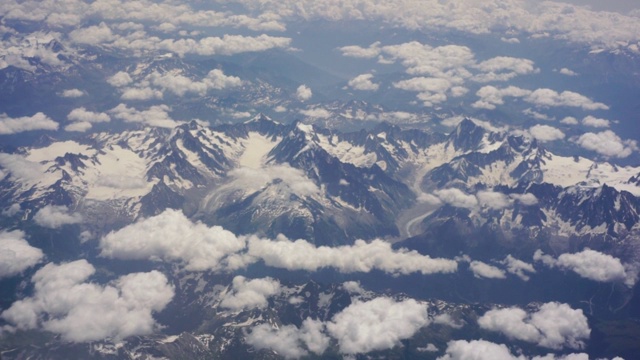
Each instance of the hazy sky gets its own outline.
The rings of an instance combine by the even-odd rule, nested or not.
[[[634,9],[640,9],[640,0],[605,0],[607,1],[599,0],[557,0],[560,1],[570,3],[578,5],[589,5],[594,10],[599,10],[616,11],[620,12],[624,14]]]

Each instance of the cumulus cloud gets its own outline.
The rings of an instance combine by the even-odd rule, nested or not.
[[[627,274],[624,266],[618,258],[594,250],[586,249],[577,253],[567,253],[560,255],[556,260],[549,255],[545,255],[540,249],[536,251],[533,258],[535,261],[539,261],[550,267],[558,267],[563,269],[570,270],[585,278],[600,282],[609,282],[624,281],[628,286],[633,286],[635,282],[635,274]]]
[[[162,91],[148,87],[128,87],[122,89],[121,100],[142,101],[154,99],[162,99],[163,95]]]
[[[537,204],[538,200],[536,196],[530,193],[526,193],[522,194],[510,194],[510,197],[516,201],[526,206],[532,206]]]
[[[331,112],[323,108],[319,107],[315,107],[313,108],[300,110],[299,113],[307,117],[314,118],[319,118],[324,119],[328,118],[332,116]]]
[[[369,47],[365,48],[358,46],[354,45],[341,47],[339,49],[342,53],[342,55],[347,57],[364,58],[374,58],[381,54],[380,44],[382,44],[378,41],[373,43]]]
[[[471,209],[478,206],[478,202],[477,198],[473,195],[467,194],[460,190],[456,188],[451,188],[447,189],[443,189],[437,190],[433,193],[443,202],[455,207],[459,207]]]
[[[231,288],[222,297],[220,304],[221,307],[233,310],[242,310],[258,308],[265,308],[268,304],[268,298],[281,293],[280,281],[270,278],[248,280],[242,276],[237,276],[233,279]]]
[[[458,340],[454,341],[450,341],[447,345],[447,348],[444,356],[439,357],[438,360],[469,360],[473,359],[482,360],[526,360],[525,356],[516,356],[512,354],[506,345],[493,343],[485,340],[474,340],[470,341],[462,340]]]
[[[410,338],[420,329],[429,323],[427,311],[427,306],[412,299],[405,300],[398,302],[388,297],[380,297],[367,302],[355,301],[341,312],[337,314],[326,325],[328,333],[338,341],[340,353],[351,354],[366,353],[371,351],[389,349],[400,344],[401,340]]]
[[[569,125],[576,125],[579,123],[577,119],[569,116],[564,118],[560,121],[562,124]]]
[[[373,74],[368,73],[359,75],[352,79],[348,82],[348,86],[356,90],[367,91],[377,91],[380,85],[372,82]]]
[[[158,105],[152,106],[145,110],[138,110],[134,108],[126,106],[125,104],[119,104],[119,105],[108,111],[108,113],[115,118],[126,122],[141,123],[151,126],[169,128],[173,128],[181,124],[180,123],[172,119],[169,115],[170,108],[166,105]]]
[[[564,139],[565,135],[560,129],[551,126],[545,125],[536,125],[528,129],[528,131],[531,135],[533,137],[539,141],[543,142],[547,142]]]
[[[161,74],[154,72],[147,78],[152,84],[159,87],[164,91],[169,91],[178,96],[183,96],[187,93],[193,93],[202,96],[206,94],[210,89],[219,90],[227,88],[240,86],[243,82],[237,77],[225,75],[221,70],[215,69],[210,71],[202,81],[195,81],[183,75],[169,73]]]
[[[478,191],[476,197],[480,206],[487,207],[491,209],[502,209],[511,206],[511,200],[508,196],[504,194],[499,192],[489,191]]]
[[[536,344],[543,347],[559,350],[566,347],[577,349],[585,348],[584,340],[588,339],[591,331],[586,317],[580,309],[573,309],[568,305],[555,302],[550,302],[542,305],[538,311],[529,313],[517,307],[490,310],[477,320],[480,327],[487,330],[499,332],[511,339],[515,339]]]
[[[159,215],[142,220],[106,235],[100,241],[101,256],[110,258],[129,259],[154,259],[163,260],[168,262],[181,261],[187,270],[195,271],[218,270],[228,267],[234,268],[234,264],[229,264],[228,255],[236,253],[245,248],[245,243],[244,239],[237,238],[234,234],[218,226],[209,227],[201,223],[192,223],[181,211],[168,209]]]
[[[309,100],[312,96],[312,92],[310,88],[303,84],[298,87],[296,91],[296,98],[301,101],[305,101]]]
[[[98,25],[75,29],[69,33],[69,39],[76,43],[94,45],[101,45],[115,40],[116,36],[108,25],[103,22]]]
[[[527,273],[533,274],[537,272],[536,271],[532,264],[527,263],[521,260],[515,258],[509,254],[505,259],[500,262],[506,266],[508,272],[517,276],[524,281],[528,281],[530,278]]]
[[[123,87],[128,85],[132,83],[134,81],[128,73],[123,71],[120,71],[115,74],[108,78],[107,77],[107,82],[114,87]]]
[[[581,135],[575,140],[575,143],[588,150],[596,152],[607,157],[611,157],[624,158],[630,156],[633,152],[638,150],[638,145],[636,140],[623,140],[611,130],[606,130],[598,133],[587,132]]]
[[[570,91],[564,91],[560,93],[550,89],[542,88],[534,91],[525,97],[525,101],[539,106],[550,107],[564,106],[581,108],[584,110],[609,110],[608,106],[602,103],[594,102],[583,95]]]
[[[520,75],[524,75],[539,72],[539,69],[535,68],[533,61],[528,59],[500,56],[482,62],[474,66],[482,72],[484,72],[473,77],[473,80],[480,82],[506,81]]]
[[[77,213],[73,213],[65,206],[46,205],[46,206],[42,208],[34,215],[33,220],[40,226],[52,229],[57,229],[65,225],[76,224],[82,222],[82,216]]]
[[[494,266],[485,263],[480,261],[470,261],[469,268],[473,273],[476,278],[504,279],[507,277],[504,271]]]
[[[182,57],[188,54],[194,54],[206,56],[219,55],[232,55],[247,52],[259,52],[277,48],[288,48],[291,42],[291,38],[281,37],[275,37],[264,34],[255,37],[238,35],[229,35],[227,34],[221,37],[206,37],[198,40],[192,39],[166,39],[161,41],[157,44],[157,48],[171,51]]]
[[[32,116],[26,116],[15,118],[10,117],[4,113],[0,114],[0,135],[13,134],[29,131],[40,130],[57,130],[59,126],[58,123],[50,118],[42,112],[38,112]]]
[[[0,278],[10,277],[21,273],[25,270],[39,263],[44,258],[44,254],[40,249],[30,246],[25,239],[25,233],[19,230],[13,231],[0,231]]]
[[[258,260],[262,260],[268,266],[293,270],[317,271],[322,268],[334,268],[342,273],[367,272],[377,269],[390,274],[407,274],[418,272],[426,275],[436,273],[450,273],[457,271],[457,262],[445,259],[434,258],[404,249],[393,250],[388,242],[376,239],[368,243],[363,240],[358,240],[351,246],[328,247],[324,246],[318,247],[305,240],[290,241],[281,237],[279,241],[258,238],[254,236],[248,239],[248,255]]]
[[[280,355],[288,359],[295,359],[309,355],[309,351],[317,355],[321,355],[329,345],[330,339],[324,332],[325,323],[307,317],[302,323],[301,329],[291,325],[286,325],[276,328],[268,324],[261,324],[253,327],[251,331],[245,338],[246,343],[257,349],[270,349],[275,351]]]
[[[76,98],[84,96],[84,92],[78,89],[73,88],[75,89],[70,89],[64,90],[61,94],[62,97],[69,98]]]
[[[44,171],[43,167],[38,163],[27,160],[25,157],[17,154],[12,154],[0,153],[0,164],[6,171],[3,173],[9,172],[12,180],[33,181],[39,180]]]
[[[496,108],[497,105],[504,105],[504,97],[514,97],[518,98],[526,96],[531,93],[531,91],[517,87],[511,86],[501,89],[491,86],[484,86],[475,93],[480,99],[472,104],[472,107],[491,110]]]
[[[0,317],[11,324],[13,328],[24,330],[40,328],[61,335],[64,340],[75,342],[83,342],[100,340],[108,338],[122,339],[134,335],[145,335],[153,332],[158,326],[151,314],[164,309],[174,296],[174,290],[162,273],[156,271],[130,274],[119,278],[108,285],[103,286],[87,281],[95,272],[95,268],[85,260],[79,260],[59,265],[51,263],[36,272],[32,278],[35,290],[33,296],[14,302],[11,307],[3,312]]]
[[[581,123],[586,126],[600,128],[608,128],[610,125],[610,121],[605,119],[597,118],[590,115],[582,119]]]
[[[561,68],[559,71],[559,73],[564,75],[571,76],[577,76],[578,74],[574,71],[571,70],[567,68]]]
[[[239,237],[219,227],[209,227],[200,223],[192,223],[178,210],[167,210],[161,214],[127,226],[102,238],[100,242],[101,256],[122,259],[145,259],[182,262],[187,270],[196,271],[212,270],[217,271],[231,271],[262,260],[268,266],[293,270],[316,271],[323,268],[333,268],[344,273],[369,272],[375,269],[391,274],[408,274],[416,272],[427,274],[456,272],[458,263],[453,260],[434,258],[404,249],[394,250],[388,242],[381,240],[375,240],[368,242],[357,240],[354,245],[336,247],[316,246],[305,240],[292,241],[280,235],[275,241],[254,236],[243,236]]]
[[[110,122],[112,120],[108,114],[101,112],[99,113],[86,110],[83,106],[72,110],[67,116],[67,119],[73,123],[66,126],[65,129],[67,131],[75,131],[82,132],[86,131],[92,127],[92,123]]]

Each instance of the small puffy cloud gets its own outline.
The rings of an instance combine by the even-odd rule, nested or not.
[[[67,120],[74,122],[93,123],[110,122],[111,119],[109,115],[105,113],[98,113],[86,110],[83,106],[72,110],[67,116]]]
[[[192,80],[186,76],[168,73],[162,74],[155,72],[150,75],[148,79],[152,84],[161,88],[165,91],[169,91],[178,96],[183,96],[187,93],[193,93],[201,96],[206,94],[210,89],[219,90],[227,88],[240,86],[243,82],[237,77],[225,75],[222,70],[214,69],[209,72],[205,78],[200,81],[196,81]]]
[[[337,314],[326,325],[328,333],[338,341],[340,353],[351,354],[366,353],[371,351],[389,349],[399,345],[401,340],[411,338],[420,329],[429,324],[429,319],[426,305],[411,299],[398,302],[390,298],[380,297],[367,302],[355,301],[341,312]]]
[[[57,229],[65,225],[76,224],[82,222],[82,216],[77,213],[71,213],[69,209],[65,206],[47,205],[39,210],[34,216],[33,219],[35,223],[43,227],[53,229]]]
[[[351,294],[362,294],[366,291],[361,287],[361,285],[359,282],[355,281],[347,281],[342,284],[342,288],[346,291]]]
[[[451,316],[450,314],[445,313],[437,315],[433,319],[433,323],[436,324],[445,325],[453,328],[458,329],[463,327],[463,323],[459,323],[454,320]]]
[[[39,263],[44,258],[44,254],[40,249],[30,246],[25,239],[25,233],[19,230],[13,231],[0,231],[0,279],[16,275],[21,273],[25,270]]]
[[[121,71],[120,71],[107,79],[107,82],[111,85],[115,87],[123,87],[128,85],[132,83],[134,81],[133,80],[127,72]]]
[[[467,194],[460,190],[456,188],[451,188],[447,189],[435,190],[434,195],[436,196],[443,202],[455,207],[458,207],[470,209],[474,208],[478,206],[478,202],[477,198],[473,195]]]
[[[565,106],[570,107],[577,107],[586,110],[609,110],[608,106],[602,103],[594,102],[583,95],[570,91],[564,91],[560,93],[550,89],[542,88],[534,91],[525,97],[525,101],[534,104],[538,106],[551,107]]]
[[[119,105],[108,111],[108,113],[115,118],[126,122],[137,123],[142,123],[151,126],[169,128],[173,128],[181,124],[180,123],[172,119],[169,115],[170,108],[166,105],[154,105],[145,110],[139,110],[129,107],[124,104],[119,104]]]
[[[461,86],[454,86],[450,89],[450,93],[452,97],[461,97],[467,94],[469,90],[468,88]]]
[[[563,124],[568,125],[575,125],[579,124],[578,120],[576,118],[568,116],[568,117],[563,118],[560,122]]]
[[[408,91],[423,92],[444,92],[450,88],[451,84],[448,80],[440,78],[426,77],[416,77],[409,79],[400,81],[393,83],[394,87],[404,90]]]
[[[579,74],[567,68],[561,68],[558,72],[561,74],[569,76],[576,76]]]
[[[377,91],[380,85],[372,82],[373,74],[367,73],[369,74],[363,74],[359,75],[352,79],[348,82],[348,86],[356,90],[367,91]]]
[[[4,216],[9,217],[15,216],[17,214],[22,210],[20,204],[15,203],[13,204],[7,208],[3,209],[0,213],[0,215]],[[5,175],[0,171],[0,179],[2,179]]]
[[[505,265],[508,272],[517,276],[524,281],[528,281],[530,278],[527,273],[533,274],[537,272],[536,271],[532,264],[527,263],[521,260],[515,258],[509,254],[505,259],[500,262]]]
[[[535,119],[540,120],[551,121],[556,119],[554,118],[549,116],[549,115],[541,113],[531,109],[532,108],[528,108],[528,109],[523,110],[523,114],[530,116]]]
[[[511,204],[509,197],[503,193],[491,191],[479,191],[476,195],[476,197],[480,206],[487,207],[491,209],[501,209],[509,207]]]
[[[85,132],[92,128],[93,126],[91,122],[85,121],[82,121],[78,122],[74,122],[65,126],[64,130],[70,132]]]
[[[290,241],[283,238],[277,241],[252,237],[248,241],[248,256],[261,260],[268,266],[293,270],[317,271],[322,268],[334,268],[342,273],[367,272],[377,269],[395,275],[419,272],[423,274],[448,273],[457,271],[457,262],[446,259],[434,258],[404,249],[394,250],[388,242],[378,239],[368,242],[361,240],[356,240],[354,245],[334,247],[316,246],[305,240]]]
[[[225,293],[220,302],[221,307],[233,310],[242,310],[258,308],[265,308],[268,304],[268,298],[281,292],[280,282],[269,277],[261,279],[248,280],[242,276],[236,276],[233,280],[231,288]]]
[[[564,139],[565,135],[560,129],[551,126],[545,125],[535,125],[528,130],[532,137],[539,141],[543,142],[547,142]]]
[[[317,355],[321,355],[329,345],[330,341],[329,337],[323,332],[325,324],[320,321],[308,318],[303,321],[301,328],[291,325],[286,325],[276,328],[268,324],[261,324],[253,327],[251,331],[245,338],[246,343],[257,349],[270,349],[287,359],[295,359],[309,355],[309,351]]]
[[[319,107],[313,107],[315,108],[299,110],[299,113],[307,117],[314,118],[319,118],[324,119],[328,118],[332,116],[331,112],[323,108]]]
[[[64,90],[61,94],[62,97],[69,98],[76,98],[84,96],[84,92],[78,89],[73,88],[75,89],[70,89]]]
[[[101,45],[116,40],[117,37],[107,25],[103,22],[98,25],[81,28],[74,30],[69,33],[69,39],[76,43],[94,45]]]
[[[439,357],[438,360],[506,360],[526,360],[525,356],[516,356],[512,354],[507,346],[503,344],[498,344],[483,340],[474,340],[470,341],[462,340],[457,340],[455,341],[451,341],[447,344],[447,348],[444,356]]]
[[[487,330],[499,332],[511,339],[515,339],[536,344],[543,347],[559,350],[567,347],[581,350],[585,345],[584,341],[590,337],[590,330],[587,319],[581,309],[573,309],[568,305],[555,302],[550,302],[542,305],[538,311],[529,313],[517,307],[490,310],[477,320],[480,327]]]
[[[0,135],[13,134],[29,131],[40,130],[56,130],[60,127],[58,123],[50,118],[42,112],[38,112],[32,116],[28,116],[13,118],[4,113],[0,114]]]
[[[259,52],[277,48],[288,48],[291,42],[291,38],[281,37],[275,37],[264,34],[254,37],[238,35],[229,35],[227,34],[222,37],[208,37],[197,40],[191,39],[180,39],[176,40],[170,39],[166,39],[161,41],[157,44],[157,48],[171,51],[182,57],[187,54],[194,54],[206,56],[219,55],[232,55],[247,52]]]
[[[506,275],[504,271],[494,266],[485,263],[480,261],[473,261],[469,264],[469,268],[473,273],[476,278],[502,279],[506,279]]]
[[[296,91],[296,98],[301,101],[305,101],[309,100],[312,96],[312,92],[310,88],[303,84],[298,87]]]
[[[582,119],[581,123],[586,126],[598,128],[608,128],[610,125],[610,121],[605,119],[597,118],[590,115]]]
[[[528,59],[500,56],[482,62],[474,66],[483,73],[473,76],[473,80],[480,82],[507,81],[519,75],[523,75],[537,72],[540,70],[535,67],[533,61]]]
[[[362,58],[374,58],[380,55],[381,51],[380,46],[380,42],[376,42],[372,44],[367,48],[365,48],[358,46],[346,46],[339,48],[343,56],[349,57]]]
[[[526,193],[522,194],[510,194],[510,197],[516,201],[526,206],[532,206],[537,204],[538,200],[534,194],[529,193]]]
[[[27,181],[34,181],[39,180],[45,170],[41,164],[27,160],[25,157],[17,154],[12,154],[0,153],[0,166],[6,171],[3,171],[5,177],[8,171],[12,180]]]
[[[36,272],[32,278],[35,290],[32,296],[15,302],[11,307],[0,314],[1,318],[9,323],[13,328],[23,330],[40,328],[61,335],[64,340],[75,342],[85,342],[101,340],[108,338],[120,339],[135,335],[143,335],[151,333],[159,327],[151,315],[164,309],[174,296],[174,291],[164,275],[157,271],[130,274],[119,278],[110,284],[103,286],[87,281],[95,272],[95,268],[85,260],[80,260],[59,265],[51,263]]]
[[[150,87],[127,87],[129,88],[124,88],[120,98],[123,100],[142,101],[154,99],[162,99],[163,94],[160,90],[154,89]]]
[[[560,255],[557,259],[545,254],[539,250],[534,254],[534,260],[539,261],[550,267],[558,267],[564,269],[570,270],[585,278],[600,282],[607,282],[624,281],[631,287],[635,281],[635,276],[627,273],[624,266],[618,258],[593,250],[587,248],[580,252],[571,254],[567,253]]]
[[[168,209],[159,215],[142,220],[106,235],[100,241],[101,256],[110,258],[127,259],[157,259],[170,262],[177,261],[182,262],[187,270],[195,271],[216,270],[229,266],[226,257],[245,248],[245,241],[237,237],[232,233],[218,226],[209,227],[201,223],[192,223],[181,211]]]
[[[509,86],[505,88],[501,89],[489,85],[481,88],[475,93],[480,99],[471,105],[472,107],[492,110],[496,108],[496,106],[504,104],[504,97],[513,97],[520,98],[529,95],[531,91],[513,86]]]
[[[588,150],[594,151],[602,155],[609,157],[625,158],[632,154],[633,152],[638,150],[638,145],[636,140],[623,140],[611,130],[605,130],[605,131],[597,133],[588,132],[579,136],[575,141],[575,143]]]

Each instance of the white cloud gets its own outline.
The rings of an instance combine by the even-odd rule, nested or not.
[[[473,195],[467,194],[460,190],[456,188],[451,188],[447,189],[443,189],[437,190],[433,193],[443,202],[455,207],[459,207],[471,209],[478,206],[478,202],[477,198]]]
[[[133,80],[128,73],[123,71],[119,71],[119,72],[115,74],[107,79],[107,82],[114,87],[123,87],[128,85],[132,83],[134,81]]]
[[[531,278],[525,273],[529,273],[533,274],[537,272],[536,271],[532,264],[527,263],[521,260],[515,258],[509,254],[506,258],[500,262],[507,267],[508,272],[517,276],[524,281],[527,281]]]
[[[225,75],[220,69],[215,69],[210,71],[202,81],[194,81],[185,76],[170,73],[160,74],[156,72],[153,73],[147,78],[152,84],[161,88],[165,91],[169,91],[179,96],[183,96],[187,93],[193,93],[202,96],[212,89],[219,90],[231,87],[237,87],[242,85],[242,81],[237,77]]]
[[[473,260],[469,265],[469,269],[473,272],[475,277],[478,278],[501,279],[505,279],[506,275],[504,271],[494,266],[487,264],[483,262]]]
[[[9,217],[15,216],[17,214],[22,210],[20,204],[15,203],[8,207],[9,208],[3,209],[0,213],[0,215],[4,216]],[[5,175],[0,171],[0,179],[4,178]]]
[[[463,327],[463,323],[459,323],[454,320],[451,316],[451,315],[447,313],[443,313],[438,315],[433,318],[433,323],[436,324],[444,325],[457,329],[459,329]]]
[[[420,329],[429,323],[427,311],[427,305],[419,303],[412,299],[398,302],[386,297],[380,297],[367,302],[355,301],[341,312],[337,314],[326,325],[328,333],[338,341],[339,349],[341,353],[349,354],[366,353],[371,351],[389,349],[400,344],[401,340],[411,338]]]
[[[227,34],[222,37],[208,37],[197,40],[191,39],[178,39],[180,40],[166,39],[161,41],[156,45],[159,49],[163,49],[171,51],[182,57],[187,54],[194,54],[206,56],[219,55],[230,55],[247,52],[259,52],[277,48],[288,48],[291,42],[291,38],[281,37],[275,37],[263,34],[256,37],[237,35],[229,35]]]
[[[449,273],[457,271],[457,263],[452,260],[434,258],[404,249],[393,250],[388,242],[377,239],[367,243],[363,240],[356,240],[353,246],[328,247],[324,246],[317,247],[308,241],[302,240],[290,241],[281,237],[279,242],[255,237],[250,237],[248,241],[248,255],[258,260],[262,260],[268,266],[293,270],[317,271],[322,268],[334,268],[342,273],[369,272],[376,269],[392,274],[407,274],[418,272],[426,275],[436,273]]]
[[[539,141],[543,142],[547,142],[564,139],[565,135],[560,129],[551,126],[545,125],[535,125],[528,130],[532,137]]]
[[[352,79],[348,82],[348,86],[356,90],[367,91],[377,91],[380,85],[372,82],[373,74],[368,73],[359,75]]]
[[[307,117],[314,118],[319,118],[324,119],[328,118],[332,116],[331,112],[323,108],[319,107],[315,107],[313,108],[300,110],[299,113]]]
[[[381,42],[375,42],[368,47],[369,48],[365,48],[358,46],[346,46],[339,48],[343,56],[349,57],[362,58],[374,58],[380,55],[381,51],[380,46]]]
[[[296,98],[301,101],[305,101],[309,100],[312,96],[312,92],[310,88],[303,84],[298,87],[296,91]]]
[[[65,126],[64,130],[70,132],[85,132],[92,128],[93,127],[92,123],[91,123],[87,121],[82,121],[78,122],[74,122],[66,126]]]
[[[516,201],[517,201],[526,206],[530,206],[538,204],[538,200],[535,195],[534,195],[530,193],[525,193],[523,194],[510,194],[510,197]]]
[[[448,90],[451,86],[451,84],[448,80],[439,78],[416,77],[409,79],[400,81],[393,83],[394,87],[404,90],[410,91],[423,92],[444,92]]]
[[[584,341],[590,337],[590,330],[587,319],[580,309],[572,309],[569,305],[553,302],[542,304],[538,311],[529,313],[517,307],[490,310],[477,320],[481,328],[502,333],[511,339],[515,339],[536,344],[543,347],[559,350],[566,347],[580,349],[585,347]]]
[[[576,125],[579,123],[577,119],[573,117],[568,116],[568,117],[563,118],[560,122],[563,124],[570,125]]]
[[[160,99],[163,97],[163,93],[159,90],[148,87],[128,87],[122,89],[121,100],[142,101],[154,99]]]
[[[61,95],[62,97],[69,98],[76,98],[84,96],[84,92],[78,89],[74,89],[76,88],[72,89],[68,89],[63,91]]]
[[[170,118],[169,114],[170,108],[166,105],[158,105],[152,106],[146,110],[142,110],[140,111],[129,107],[124,104],[120,104],[107,112],[115,118],[126,122],[141,123],[151,126],[169,128],[173,128],[181,124],[180,123]]]
[[[27,131],[42,130],[58,130],[59,124],[40,111],[32,116],[25,116],[16,118],[12,118],[4,113],[0,114],[0,135],[5,134],[14,134]]]
[[[545,254],[538,249],[534,255],[534,260],[539,261],[550,267],[558,267],[573,271],[582,277],[600,282],[609,282],[624,281],[628,286],[633,286],[635,281],[635,274],[627,274],[624,266],[618,258],[593,250],[587,248],[580,252],[571,254],[567,253],[560,255],[557,259]]]
[[[280,282],[269,277],[260,279],[247,280],[244,276],[236,276],[233,280],[231,288],[223,296],[220,302],[221,307],[233,310],[244,310],[258,308],[265,308],[268,304],[268,298],[281,292]]]
[[[157,259],[169,262],[178,261],[182,262],[186,269],[193,271],[218,270],[229,267],[234,268],[227,257],[245,248],[245,240],[240,238],[218,226],[209,227],[201,223],[192,223],[181,211],[168,209],[159,215],[142,220],[106,235],[100,241],[101,256],[110,258],[129,259]]]
[[[576,76],[579,74],[567,68],[561,68],[559,71],[559,73],[564,75],[571,76]]]
[[[25,239],[25,233],[19,230],[13,231],[0,231],[0,279],[16,275],[37,264],[44,258],[44,254],[40,249],[30,246]]]
[[[76,224],[82,222],[82,216],[77,213],[71,213],[69,209],[65,206],[46,205],[46,206],[42,208],[34,215],[33,220],[40,226],[52,229],[57,229],[65,225]]]
[[[308,318],[303,321],[301,329],[291,325],[286,325],[276,328],[268,324],[261,324],[253,327],[251,331],[245,338],[246,343],[257,349],[270,349],[275,351],[280,355],[288,359],[295,359],[309,355],[309,350],[317,355],[321,355],[329,345],[330,339],[323,332],[325,324],[317,320]]]
[[[93,45],[98,46],[110,42],[114,41],[116,38],[109,26],[103,22],[97,25],[81,28],[76,29],[70,32],[68,36],[73,42],[83,44]]]
[[[590,115],[582,119],[581,123],[586,126],[588,126],[598,128],[608,128],[610,125],[610,121],[605,119],[597,118]]]
[[[579,136],[575,141],[580,146],[588,150],[594,151],[604,156],[611,157],[625,158],[632,154],[633,152],[638,150],[638,143],[634,140],[623,140],[611,130],[605,130],[605,131],[597,133],[588,132]]]
[[[521,360],[527,360],[524,356],[515,357],[504,344],[497,344],[483,340],[474,340],[470,341],[462,340],[457,340],[448,342],[445,355],[438,358],[438,360]]]
[[[217,271],[228,271],[237,269],[261,260],[268,266],[293,270],[316,271],[322,268],[334,268],[342,273],[369,272],[376,269],[392,274],[407,274],[418,272],[426,275],[436,273],[451,273],[457,271],[457,262],[453,260],[434,258],[404,249],[394,250],[388,242],[376,239],[370,242],[358,240],[351,246],[328,247],[324,246],[318,247],[305,240],[292,241],[280,235],[276,240],[263,239],[255,236],[239,237],[219,227],[208,227],[203,224],[190,222],[180,211],[167,210],[161,214],[127,226],[102,238],[100,242],[101,256],[122,259],[145,259],[182,262],[187,270],[196,271],[212,270]]]
[[[508,196],[504,194],[499,192],[489,191],[478,191],[476,197],[480,206],[487,207],[491,209],[502,209],[511,206],[511,202]]]
[[[9,172],[12,179],[17,180],[35,181],[40,179],[44,170],[41,165],[35,162],[31,162],[21,155],[13,154],[0,153],[0,164],[5,170]]]
[[[523,110],[523,114],[530,116],[535,119],[539,120],[552,121],[556,119],[546,114],[545,114],[535,111],[530,108]]]
[[[135,273],[120,277],[111,284],[103,286],[86,281],[95,273],[95,268],[85,260],[80,260],[59,265],[51,263],[36,272],[32,278],[35,289],[34,294],[30,297],[17,301],[0,315],[6,321],[18,329],[35,329],[41,327],[45,330],[62,335],[63,340],[75,342],[95,341],[110,338],[121,339],[129,336],[149,334],[158,328],[151,313],[161,311],[170,302],[174,295],[173,287],[169,285],[165,276],[159,272]]]
[[[492,110],[496,108],[496,105],[500,105],[504,104],[503,97],[515,97],[520,98],[529,95],[531,91],[513,86],[509,86],[505,88],[501,89],[491,86],[484,86],[475,93],[480,99],[471,105],[472,107]]]
[[[570,91],[564,91],[560,93],[550,89],[544,88],[537,89],[525,97],[525,101],[534,104],[538,106],[551,107],[565,106],[582,108],[584,110],[609,110],[608,106],[602,103],[594,102],[583,95]]]
[[[68,121],[81,122],[97,123],[104,122],[109,122],[111,119],[109,115],[105,113],[98,113],[86,110],[83,106],[72,110],[67,116]]]
[[[481,62],[474,67],[483,72],[473,77],[473,80],[480,82],[505,81],[509,80],[517,76],[539,72],[539,69],[535,68],[533,61],[528,59],[510,57],[500,56]]]

